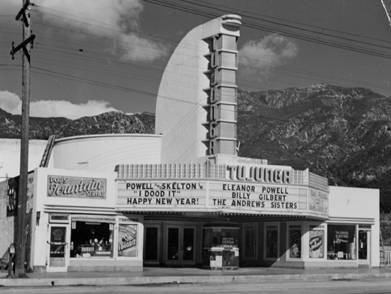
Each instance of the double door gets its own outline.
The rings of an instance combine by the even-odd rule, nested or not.
[[[167,265],[195,265],[195,236],[196,230],[195,226],[185,225],[166,225],[165,227],[163,252],[164,262]]]

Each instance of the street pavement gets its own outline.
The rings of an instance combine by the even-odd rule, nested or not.
[[[126,293],[157,293],[166,294],[185,293],[189,294],[208,293],[274,293],[305,294],[309,293],[324,294],[349,294],[366,293],[370,294],[391,293],[391,279],[368,279],[370,280],[352,281],[308,281],[304,282],[298,281],[291,282],[291,281],[267,283],[240,283],[218,284],[180,284],[132,286],[95,286],[49,287],[32,287],[4,288],[0,289],[0,294],[6,294],[10,293],[19,294],[39,294],[44,294],[48,293],[59,294],[71,293],[76,294],[90,294],[111,293],[115,294]]]
[[[13,288],[30,289],[33,287],[45,289],[52,289],[52,291],[61,291],[61,287],[80,286],[88,287],[93,286],[108,290],[108,286],[112,287],[122,292],[123,286],[135,286],[152,287],[159,286],[159,288],[169,287],[170,291],[174,291],[179,287],[186,287],[191,284],[197,291],[199,285],[222,285],[221,293],[226,293],[230,288],[225,289],[226,284],[236,288],[236,284],[257,285],[261,285],[293,283],[292,285],[299,285],[304,282],[309,283],[314,282],[321,283],[328,282],[332,285],[346,281],[355,282],[366,280],[370,285],[372,280],[382,281],[384,280],[391,281],[391,268],[377,268],[337,269],[333,268],[327,269],[309,269],[265,268],[240,268],[236,270],[212,271],[207,269],[193,268],[171,268],[147,267],[141,272],[76,272],[54,273],[39,272],[29,273],[27,279],[9,279],[5,278],[5,273],[0,273],[0,291]],[[107,292],[98,292],[96,293],[111,293],[111,291]],[[144,288],[137,288],[140,292]],[[256,286],[255,291],[261,288]]]

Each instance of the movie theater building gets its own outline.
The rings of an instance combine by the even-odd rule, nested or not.
[[[157,98],[156,115],[156,134],[116,134],[81,136],[49,140],[40,166],[31,173],[27,210],[29,223],[26,229],[30,236],[29,267],[50,271],[99,270],[142,270],[143,266],[200,266],[208,268],[220,268],[222,264],[226,266],[331,267],[379,266],[379,191],[375,189],[336,187],[329,186],[327,179],[307,170],[298,170],[288,166],[273,165],[264,159],[238,157],[236,101],[237,43],[241,21],[238,15],[225,15],[197,27],[187,34],[174,51],[163,74]],[[7,198],[7,207],[12,207],[12,194],[10,189]]]

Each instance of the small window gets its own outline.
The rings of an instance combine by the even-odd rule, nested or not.
[[[214,87],[210,89],[210,102],[213,102],[211,103],[215,102],[216,96],[215,98],[216,92],[216,88]]]
[[[214,150],[214,141],[210,141],[209,148],[209,154],[212,155],[215,153]]]

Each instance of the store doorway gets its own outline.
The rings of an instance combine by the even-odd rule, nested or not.
[[[53,272],[60,271],[66,271],[67,269],[69,257],[69,252],[67,240],[68,240],[68,232],[67,225],[55,224],[49,226],[49,249],[48,266],[47,271]]]
[[[358,259],[361,265],[362,264],[369,264],[370,242],[370,230],[359,229],[358,234]]]
[[[164,250],[164,261],[166,265],[175,265],[179,266],[186,265],[195,265],[195,236],[196,228],[192,226],[180,225],[169,225],[165,227]]]

